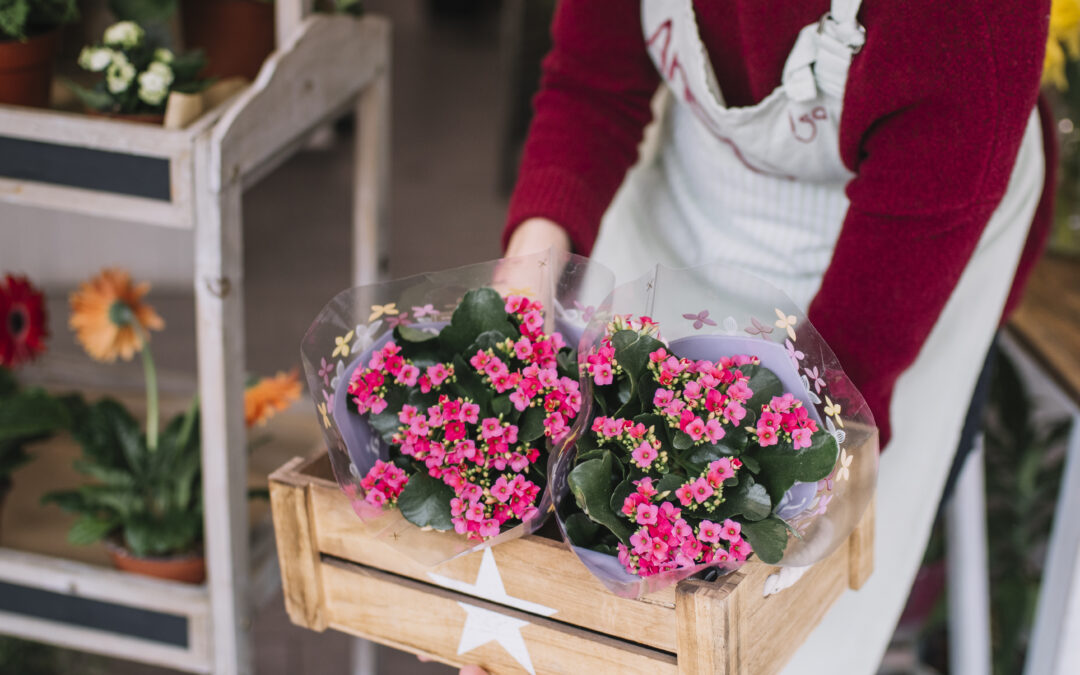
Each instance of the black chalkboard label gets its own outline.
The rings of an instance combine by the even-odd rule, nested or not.
[[[164,158],[114,152],[0,136],[0,177],[58,185],[166,201],[171,201],[169,160]]]
[[[183,616],[131,607],[35,588],[0,582],[0,611],[34,618],[105,631],[129,637],[139,638],[162,644],[184,648],[188,648],[188,619]]]

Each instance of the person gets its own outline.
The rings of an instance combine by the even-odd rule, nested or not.
[[[750,272],[780,288],[804,307],[872,408],[881,436],[874,574],[861,591],[844,594],[792,660],[790,673],[868,673],[876,671],[917,569],[972,394],[995,330],[1015,301],[1047,234],[1052,197],[1053,127],[1035,105],[1047,34],[1049,0],[1020,3],[992,0],[886,2],[878,0],[560,0],[552,26],[553,48],[547,58],[503,238],[508,257],[554,248],[586,254],[610,266],[623,283],[661,264],[682,267],[711,263]],[[638,152],[649,123],[656,134],[653,152]]]

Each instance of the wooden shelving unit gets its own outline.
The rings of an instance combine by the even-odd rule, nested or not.
[[[374,282],[381,267],[389,136],[390,29],[386,19],[312,14],[305,0],[280,0],[276,3],[278,46],[252,85],[181,131],[62,112],[0,106],[0,201],[194,231],[198,390],[202,403],[202,441],[208,581],[197,587],[134,577],[69,555],[0,548],[0,596],[28,595],[40,600],[34,614],[15,612],[0,599],[0,633],[196,672],[229,674],[253,672],[250,636],[252,606],[273,590],[279,576],[269,527],[252,528],[246,491],[248,464],[243,416],[245,370],[243,321],[242,190],[270,172],[301,147],[313,129],[353,109],[357,114],[352,251],[355,284]],[[4,162],[5,148],[30,149],[37,162]],[[98,621],[103,612],[116,620],[109,630]],[[305,455],[311,446],[292,449]]]

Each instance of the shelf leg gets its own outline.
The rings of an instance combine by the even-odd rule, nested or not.
[[[989,584],[984,467],[984,442],[980,435],[960,474],[955,493],[946,513],[946,558],[947,564],[950,655],[951,672],[969,675],[991,675],[991,661]]]
[[[356,126],[354,158],[353,253],[353,285],[376,283],[387,272],[387,208],[390,164],[390,77],[389,54],[387,54],[385,67],[369,86],[360,93],[356,106]]]
[[[195,285],[199,391],[201,399],[202,464],[204,499],[205,552],[207,558],[214,673],[218,675],[248,675],[252,672],[251,625],[249,603],[249,531],[246,494],[247,462],[243,399],[245,363],[242,249],[242,189],[239,182],[222,176],[220,192],[211,188],[211,174],[222,169],[212,164],[208,135],[197,141],[195,161]]]
[[[1080,408],[1074,407],[1063,476],[1051,534],[1025,671],[1027,675],[1063,675],[1080,672],[1080,646],[1076,638],[1080,633],[1080,518],[1076,518],[1080,510]]]

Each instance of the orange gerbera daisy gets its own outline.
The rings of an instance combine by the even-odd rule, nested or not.
[[[141,300],[151,286],[145,282],[133,285],[129,273],[121,268],[106,268],[96,277],[84,283],[69,298],[72,314],[69,325],[88,354],[98,361],[114,362],[118,356],[127,361],[143,348],[142,335],[149,337],[148,330],[162,330],[165,323],[152,307]],[[142,330],[136,330],[134,322],[138,323]]]
[[[294,369],[290,373],[280,372],[272,377],[265,377],[245,391],[245,423],[249,429],[257,424],[263,425],[278,412],[285,410],[300,397],[302,391],[298,376],[298,371]]]

